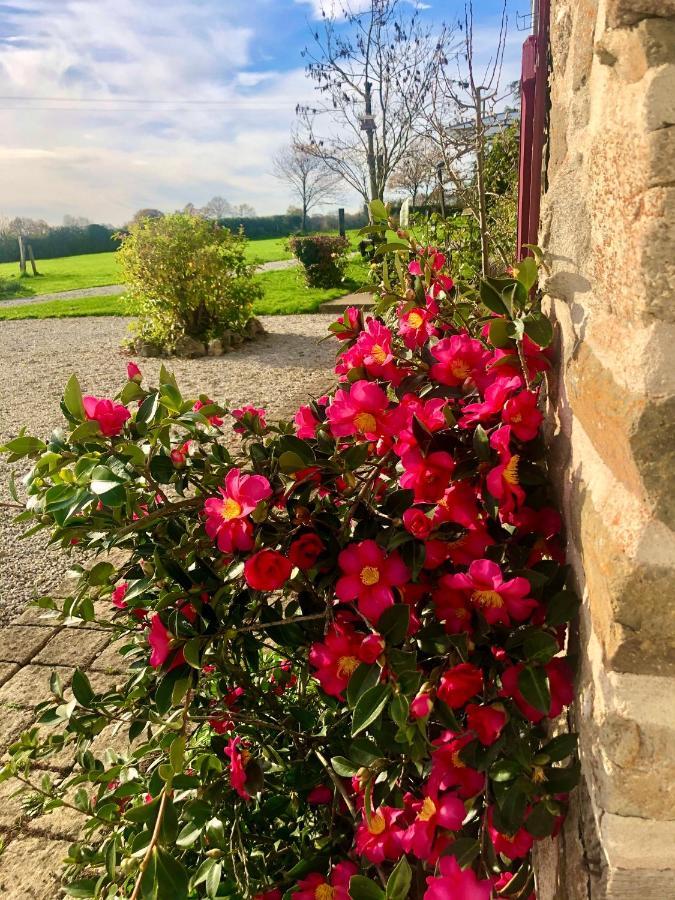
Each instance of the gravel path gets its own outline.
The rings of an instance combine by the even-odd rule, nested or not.
[[[79,318],[55,320],[23,320],[3,322],[0,329],[0,443],[10,440],[24,424],[35,435],[45,437],[62,422],[58,399],[71,372],[76,371],[85,392],[112,397],[124,381],[127,358],[119,350],[129,320],[120,318]],[[334,317],[321,315],[261,317],[269,335],[224,357],[167,361],[186,397],[203,392],[233,408],[245,403],[265,407],[272,417],[289,415],[309,396],[318,396],[331,385],[335,349],[330,342],[317,343]],[[14,512],[0,507],[0,625],[20,613],[29,600],[56,587],[69,564],[64,554],[46,549],[46,536],[39,534],[24,541],[19,540],[22,528],[12,523]],[[138,360],[149,383],[156,383],[160,360]],[[9,467],[0,456],[0,499],[8,500]],[[27,467],[19,463],[14,467],[17,482]]]
[[[57,292],[25,297],[16,297],[0,302],[3,308],[27,305],[54,300],[66,300],[87,297],[115,295],[124,292],[125,284],[115,284]],[[262,272],[283,270],[297,266],[299,261],[295,258],[285,260],[271,261],[257,266],[256,271]]]

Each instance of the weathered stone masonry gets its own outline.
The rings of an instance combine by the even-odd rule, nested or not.
[[[675,897],[675,417],[675,228],[675,0],[553,0],[551,15],[550,121],[540,240],[552,257],[551,274],[545,285],[548,306],[557,324],[560,375],[549,386],[549,423],[554,465],[568,530],[569,556],[583,602],[575,650],[579,653],[578,698],[573,725],[580,733],[583,783],[574,800],[569,820],[557,844],[545,842],[538,854],[540,900],[595,900],[606,897],[628,900]]]

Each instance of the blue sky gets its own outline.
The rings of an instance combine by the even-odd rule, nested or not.
[[[314,89],[304,74],[301,51],[309,39],[323,0],[0,0],[0,167],[3,189],[0,199],[0,215],[30,215],[59,224],[64,214],[83,215],[93,220],[121,224],[139,207],[179,208],[189,201],[199,206],[217,193],[233,203],[248,202],[261,214],[284,211],[292,199],[286,187],[271,175],[270,159],[275,150],[287,142],[297,103],[311,101]],[[475,2],[476,44],[479,54],[488,54],[494,43],[501,2]],[[517,78],[523,33],[516,30],[516,12],[527,13],[530,4],[508,1],[510,24],[503,82]],[[431,22],[452,21],[463,11],[463,4],[448,0],[427,0],[421,14]],[[343,203],[355,208],[357,199],[345,192]]]

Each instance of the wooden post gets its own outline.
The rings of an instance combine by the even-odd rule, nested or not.
[[[345,225],[345,212],[344,208],[338,208],[338,219],[339,235],[344,238],[346,234]]]
[[[23,236],[20,234],[18,237],[19,250],[20,256],[20,271],[21,275],[26,275],[26,257],[24,244],[23,240]]]
[[[34,255],[32,245],[28,243],[27,248],[28,256],[31,264],[32,270],[34,276],[39,276],[40,273],[38,272]]]

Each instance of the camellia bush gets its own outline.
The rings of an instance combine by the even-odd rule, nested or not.
[[[186,336],[202,342],[220,338],[228,330],[241,335],[252,315],[253,303],[262,296],[262,288],[253,278],[254,269],[245,259],[246,240],[243,233],[234,233],[212,221],[197,215],[176,213],[156,218],[145,218],[132,225],[118,252],[122,273],[138,319],[135,328],[140,341],[171,351],[180,339]]]
[[[448,275],[445,257],[380,221],[395,266],[404,269],[401,294],[385,291],[377,314],[367,318],[352,308],[330,328],[339,343],[336,390],[300,408],[292,422],[271,422],[253,406],[230,412],[204,396],[187,399],[164,368],[157,386],[147,386],[135,365],[115,400],[83,396],[74,376],[62,396],[67,426],[45,442],[23,433],[5,447],[11,459],[33,458],[24,521],[50,530],[53,544],[102,554],[92,567],[73,566],[78,583],[58,608],[67,622],[108,622],[129,674],[103,690],[78,669],[68,692],[53,678],[53,699],[39,707],[40,723],[14,744],[0,777],[36,786],[44,810],[67,804],[83,812],[83,831],[66,858],[67,891],[72,897],[255,898],[283,900],[479,900],[534,897],[531,847],[559,831],[578,772],[574,736],[560,729],[559,715],[573,699],[572,674],[565,654],[566,624],[575,613],[576,597],[566,589],[560,518],[551,501],[539,405],[552,331],[533,292],[538,268],[532,257],[476,293],[462,296]],[[60,784],[36,780],[30,768],[69,750],[77,765]],[[38,605],[55,610],[57,602],[42,597]]]
[[[289,248],[303,266],[306,281],[309,287],[329,288],[339,286],[342,282],[347,261],[346,253],[349,247],[349,242],[345,237],[330,235],[293,236],[289,241]]]

